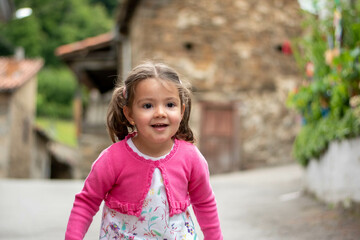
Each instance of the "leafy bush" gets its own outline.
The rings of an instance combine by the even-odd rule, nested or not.
[[[49,117],[58,118],[68,119],[72,118],[72,109],[73,100],[76,88],[76,81],[74,77],[70,71],[66,68],[45,68],[39,73],[38,80],[37,110],[37,116],[45,116]]]
[[[360,135],[360,125],[359,118],[355,116],[351,110],[348,110],[342,118],[337,118],[333,116],[322,118],[319,121],[304,125],[296,138],[294,145],[293,152],[295,157],[301,165],[306,166],[311,159],[315,158],[319,158],[324,152],[327,148],[330,142],[336,140],[340,140],[354,137]]]
[[[322,19],[315,15],[305,13],[304,27],[310,34],[301,39],[294,41],[295,56],[300,67],[306,69],[306,79],[302,85],[289,94],[287,103],[289,107],[298,111],[303,119],[303,126],[295,141],[293,149],[295,158],[305,167],[310,159],[319,157],[327,148],[330,142],[360,135],[360,121],[354,114],[354,109],[350,105],[350,99],[360,94],[359,84],[360,80],[360,66],[359,62],[360,52],[360,2],[350,2],[342,5],[334,5],[334,15]],[[342,10],[339,15],[340,6]]]

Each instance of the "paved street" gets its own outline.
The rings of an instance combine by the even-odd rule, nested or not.
[[[212,183],[217,199],[222,227],[225,240],[276,240],[280,239],[293,240],[360,240],[360,217],[342,213],[338,210],[334,210],[327,207],[302,193],[302,169],[296,165],[289,165],[280,167],[261,169],[224,175],[217,175],[212,177]],[[82,181],[18,180],[2,179],[0,183],[0,240],[34,240],[63,239],[68,217],[73,203],[74,195],[82,188]],[[91,240],[98,239],[100,220],[98,212],[85,239]]]

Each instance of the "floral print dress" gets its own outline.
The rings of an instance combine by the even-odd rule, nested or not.
[[[140,217],[120,213],[104,205],[102,219],[100,234],[99,240],[111,239],[114,240],[198,240],[198,237],[195,231],[194,224],[192,220],[188,209],[184,212],[170,217],[169,211],[169,207],[165,188],[160,170],[156,168],[154,172],[150,189],[145,199]],[[143,154],[137,149],[130,138],[127,142],[130,147],[138,154],[142,157],[156,161],[165,157],[155,158],[150,157]]]

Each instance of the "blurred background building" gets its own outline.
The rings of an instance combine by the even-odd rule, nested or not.
[[[28,60],[24,59],[20,56],[12,58],[0,57],[0,133],[0,167],[0,177],[32,177],[30,170],[37,157],[35,154],[35,133],[32,128],[35,117],[35,103],[37,83],[36,75],[43,65],[43,61],[39,59],[35,60]]]
[[[294,59],[291,54],[289,39],[301,34],[300,22],[301,20],[299,4],[295,1],[274,0],[270,1],[225,1],[159,0],[125,1],[118,5],[114,32],[59,47],[56,54],[76,73],[79,82],[92,90],[90,103],[85,113],[78,112],[79,140],[83,158],[81,176],[88,172],[90,165],[99,153],[109,142],[104,124],[107,106],[116,77],[124,78],[132,67],[147,59],[162,61],[172,66],[180,72],[182,78],[190,82],[193,87],[194,97],[191,123],[196,135],[198,145],[208,161],[212,174],[287,163],[294,161],[291,157],[292,144],[298,128],[298,123],[295,114],[286,108],[285,103],[288,93],[301,79]]]

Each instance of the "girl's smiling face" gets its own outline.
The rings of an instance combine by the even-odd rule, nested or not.
[[[136,87],[133,101],[130,107],[124,107],[124,113],[129,122],[135,124],[137,131],[137,136],[133,138],[134,143],[139,150],[143,153],[152,156],[157,157],[167,153],[171,148],[173,144],[172,137],[176,134],[183,116],[185,105],[181,103],[178,90],[175,84],[169,81],[168,81],[151,78],[140,81]]]

